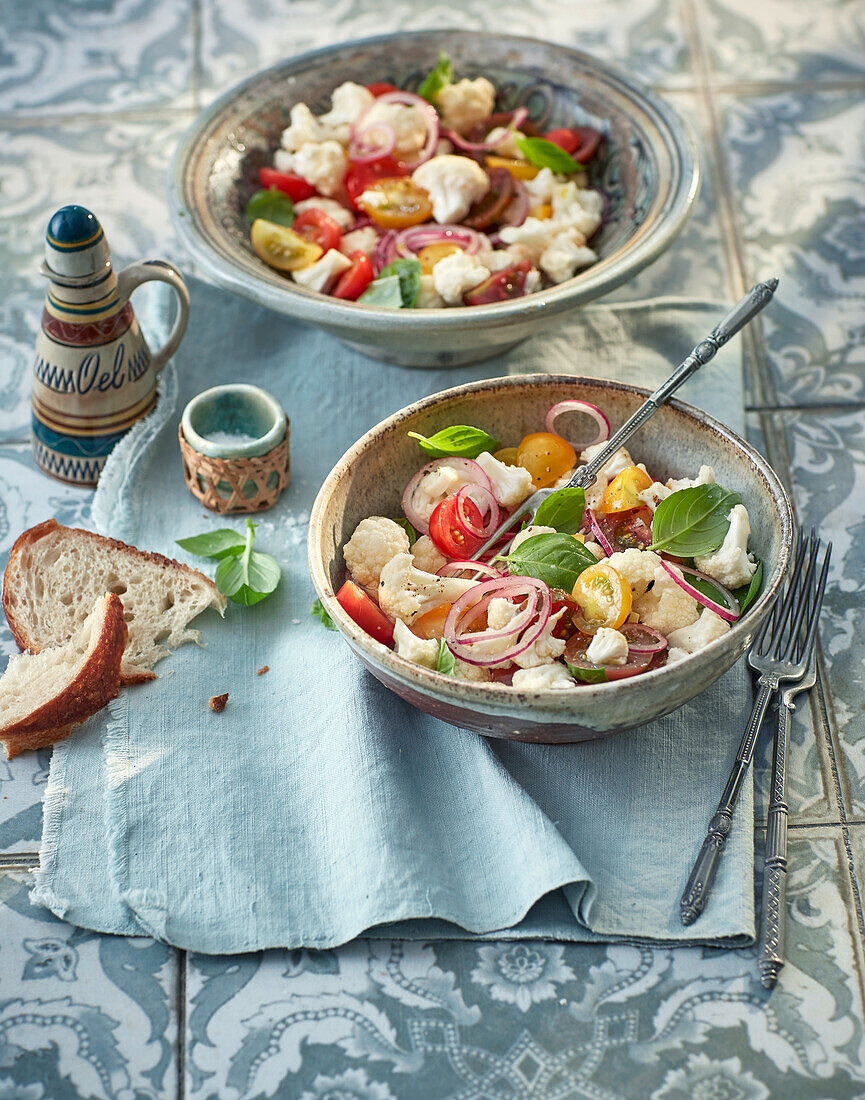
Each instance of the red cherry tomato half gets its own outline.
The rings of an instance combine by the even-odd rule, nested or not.
[[[620,665],[599,665],[588,660],[586,652],[592,640],[592,636],[577,632],[567,641],[564,656],[570,670],[578,680],[591,683],[606,682],[627,678],[647,671],[652,663],[652,655],[629,653],[627,661]]]
[[[400,90],[395,85],[387,82],[372,82],[366,85],[367,90],[376,98],[382,95]]]
[[[398,161],[393,157],[388,155],[371,162],[362,164],[353,164],[345,178],[345,186],[353,206],[358,209],[355,200],[373,183],[380,179],[408,175],[408,170]]]
[[[374,279],[374,270],[370,258],[360,250],[350,253],[348,257],[353,263],[352,267],[342,274],[331,293],[335,297],[351,301],[356,301],[366,289]]]
[[[358,586],[348,579],[336,595],[336,600],[347,614],[364,630],[376,640],[386,645],[393,645],[394,625],[384,614],[373,600]]]
[[[456,493],[448,496],[436,506],[429,520],[429,533],[432,540],[440,551],[451,559],[472,559],[485,540],[467,532],[458,519],[456,504]],[[463,501],[463,506],[472,525],[482,529],[484,522],[479,508],[469,497]]]
[[[477,230],[483,230],[496,223],[500,220],[515,193],[514,177],[504,168],[495,167],[488,170],[490,182],[489,189],[482,199],[472,205],[468,213],[463,219],[462,224]]]
[[[517,298],[525,294],[526,279],[531,269],[531,264],[527,261],[521,261],[495,274],[465,294],[463,299],[466,305],[483,305]]]
[[[304,179],[296,174],[283,172],[267,167],[261,167],[259,171],[259,180],[263,189],[275,188],[286,194],[296,203],[317,195],[316,189]]]
[[[306,210],[295,219],[292,225],[293,230],[321,247],[324,253],[331,249],[338,249],[342,236],[341,228],[335,220],[323,211],[314,207]]]
[[[579,163],[585,163],[593,156],[601,142],[603,135],[597,130],[591,127],[577,127],[573,128],[560,128],[549,131],[543,136],[548,140],[558,145],[568,153]]]
[[[578,136],[574,130],[567,128],[557,128],[547,132],[543,135],[545,139],[557,145],[569,154],[572,154],[579,144],[579,140]]]
[[[631,548],[644,549],[650,545],[652,540],[651,524],[652,514],[650,509],[644,506],[626,512],[609,514],[594,512],[594,517],[604,535],[612,546],[615,552],[621,552]],[[591,538],[591,533],[587,531],[587,535]]]

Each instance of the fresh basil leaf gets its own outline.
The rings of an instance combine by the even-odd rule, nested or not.
[[[763,572],[763,565],[762,561],[758,559],[757,568],[752,577],[749,585],[742,586],[734,591],[734,595],[738,601],[740,608],[740,615],[743,614],[758,596],[762,586]]]
[[[571,592],[578,577],[585,569],[597,563],[594,554],[570,535],[562,533],[543,533],[530,537],[520,544],[514,552],[504,558],[510,573],[536,577],[552,587]]]
[[[227,555],[236,555],[242,552],[246,544],[246,540],[240,533],[233,529],[218,529],[182,539],[176,540],[177,545],[193,555],[209,558],[219,559]]]
[[[436,671],[443,674],[453,676],[455,669],[455,658],[443,638],[441,639],[437,658]]]
[[[601,667],[595,668],[588,668],[572,664],[566,660],[565,663],[568,669],[577,680],[588,683],[602,683],[607,682],[607,674],[605,669]]]
[[[530,137],[516,138],[516,143],[523,157],[531,163],[542,168],[547,167],[556,173],[569,174],[581,170],[583,166],[574,160],[564,149],[552,142],[542,138]]]
[[[435,100],[440,91],[453,82],[453,67],[450,57],[444,52],[440,50],[437,63],[418,88],[417,94],[431,103],[435,105]]]
[[[721,546],[729,528],[729,514],[732,508],[742,500],[739,494],[715,483],[690,487],[674,492],[658,504],[652,522],[652,544],[648,549],[667,552],[680,557],[697,557],[710,554]]]
[[[259,190],[250,198],[245,210],[245,215],[250,224],[259,218],[275,224],[291,227],[294,220],[294,205],[289,196],[274,188]]]
[[[278,585],[281,575],[280,567],[272,556],[252,550],[252,546],[255,539],[255,525],[247,518],[247,536],[242,554],[223,557],[219,562],[215,575],[215,582],[220,591],[235,603],[250,606],[259,602],[272,592]]]
[[[318,597],[312,605],[310,609],[310,615],[317,617],[328,630],[335,631],[338,629],[321,601]]]
[[[720,588],[710,580],[690,574],[686,574],[685,580],[702,594],[714,602],[724,606],[726,602]]]
[[[399,258],[383,268],[378,278],[387,278],[398,275],[401,298],[401,304],[403,308],[412,308],[416,304],[421,282],[421,264],[417,259]]]
[[[401,308],[403,303],[401,288],[401,281],[398,275],[393,275],[383,278],[380,274],[369,286],[360,297],[358,301],[365,304],[395,308]]]
[[[532,523],[536,525],[553,527],[557,532],[573,535],[578,531],[585,509],[585,489],[578,487],[567,487],[553,493],[544,499],[538,508]]]
[[[417,531],[405,517],[396,517],[393,521],[405,530],[408,536],[410,548],[419,538],[419,534]]]
[[[407,433],[409,437],[414,439],[422,450],[434,457],[456,456],[474,459],[485,450],[491,452],[499,447],[500,442],[481,429],[466,425],[454,425],[436,433],[430,438],[411,431]]]

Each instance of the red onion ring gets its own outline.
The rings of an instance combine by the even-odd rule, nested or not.
[[[598,426],[598,433],[595,439],[578,445],[574,444],[576,450],[582,450],[608,440],[610,433],[610,423],[605,414],[596,406],[587,402],[576,400],[563,400],[551,406],[545,417],[545,428],[547,432],[555,434],[554,422],[559,416],[568,411],[585,413],[592,417]]]
[[[513,131],[518,130],[520,126],[528,116],[528,109],[524,106],[516,109],[510,122],[502,135],[493,141],[473,142],[468,140],[453,130],[445,130],[444,135],[457,148],[470,153],[488,153],[499,147]]]
[[[396,134],[393,127],[383,122],[372,121],[364,126],[352,128],[348,152],[349,159],[356,164],[362,164],[369,163],[391,153],[396,145]],[[377,144],[365,142],[365,136],[377,132],[383,134],[384,140]]]
[[[412,526],[422,534],[429,534],[428,519],[423,517],[417,510],[413,502],[414,493],[423,478],[428,474],[444,465],[449,466],[462,472],[467,484],[478,485],[493,495],[492,482],[479,464],[471,459],[456,457],[443,457],[426,464],[410,479],[403,493],[402,502],[403,511]]]
[[[458,524],[463,528],[464,532],[476,538],[487,539],[498,526],[499,522],[499,507],[492,492],[479,485],[465,485],[457,492],[455,503],[455,514]],[[484,511],[489,513],[487,520],[483,522],[483,526],[479,528],[473,523],[465,507],[465,499],[471,499],[478,508],[483,518]]]
[[[727,602],[727,608],[707,597],[695,587],[679,576],[669,564],[662,558],[661,565],[676,583],[680,587],[699,603],[730,623],[735,622],[740,616],[740,607],[738,602],[731,592],[713,578],[690,567],[682,565],[678,567],[683,571],[699,578],[710,584],[719,591]]]
[[[396,236],[395,250],[399,255],[409,258],[415,258],[417,252],[431,244],[445,243],[454,244],[470,255],[476,254],[481,250],[482,238],[478,232],[465,226],[454,224],[433,225],[426,223],[399,231]]]
[[[602,531],[591,509],[586,509],[589,525],[593,535],[608,557],[612,556],[615,552],[614,548]]]
[[[549,587],[542,581],[529,577],[502,577],[478,583],[461,595],[453,604],[444,623],[443,636],[454,655],[474,665],[489,666],[503,663],[520,654],[540,637],[550,618],[551,598]],[[504,598],[522,598],[528,600],[526,608],[517,615],[508,629],[503,631],[479,631],[465,638],[464,632],[486,609],[490,600],[498,596]],[[515,633],[521,634],[515,643],[502,652],[491,656],[476,656],[470,646],[511,636]]]
[[[497,579],[502,576],[500,572],[489,565],[473,560],[458,560],[445,563],[437,572],[437,576],[449,577],[468,572],[476,574],[473,578],[463,577],[459,579],[474,579],[478,580],[482,577],[489,579]]]
[[[640,654],[653,654],[662,652],[668,645],[666,637],[655,629],[639,623],[625,623],[618,629],[627,638],[630,652]],[[655,639],[654,643],[650,645],[644,640],[630,640],[638,632],[644,632]]]
[[[377,242],[371,259],[376,276],[390,263],[397,258],[396,247],[397,230],[389,229],[380,235]]]
[[[353,142],[368,126],[381,125],[374,120],[367,117],[377,104],[398,104],[419,109],[423,115],[427,128],[427,135],[425,143],[416,160],[402,162],[407,169],[413,170],[433,156],[440,136],[440,123],[438,113],[432,105],[416,94],[404,91],[393,91],[380,96],[362,112],[355,122],[351,132]]]
[[[500,219],[500,226],[507,226],[516,227],[523,224],[529,212],[530,200],[524,181],[514,178],[513,183],[515,193],[513,197],[505,208],[504,212]]]

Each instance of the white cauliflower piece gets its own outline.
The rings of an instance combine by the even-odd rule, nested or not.
[[[359,251],[371,256],[376,246],[378,239],[378,234],[372,226],[365,226],[344,234],[339,248],[346,254]]]
[[[422,535],[412,545],[410,549],[416,567],[423,571],[434,574],[447,563],[448,559],[440,552],[431,538],[427,535]]]
[[[590,550],[597,559],[600,560],[606,559],[607,556],[605,550],[596,542],[592,540],[586,540],[584,544],[588,550]]]
[[[352,265],[350,260],[342,253],[334,249],[330,249],[321,258],[311,265],[293,272],[294,281],[312,290],[325,293],[341,273],[349,269]]]
[[[542,525],[530,525],[516,535],[513,540],[508,552],[512,553],[524,542],[535,535],[547,533],[556,533],[554,528]]]
[[[435,508],[446,496],[455,492],[464,485],[471,483],[469,478],[461,471],[443,464],[425,474],[413,492],[412,503],[414,510],[427,522]]]
[[[664,572],[660,565],[661,560],[658,554],[653,551],[630,548],[621,552],[617,552],[610,556],[607,563],[630,585],[634,597],[640,597],[645,593],[654,580],[657,570]]]
[[[282,133],[280,141],[282,149],[292,153],[298,151],[304,144],[320,144],[330,136],[319,118],[313,114],[307,105],[299,102],[290,109],[290,124]]]
[[[490,452],[486,451],[478,455],[476,460],[492,482],[494,496],[498,503],[509,509],[520,504],[534,492],[534,486],[530,472],[519,466],[508,466],[496,459]]]
[[[693,479],[684,478],[676,480],[671,478],[665,485],[673,492],[688,488],[706,484],[715,484],[715,475],[714,470],[711,466],[705,465],[701,465],[697,478]]]
[[[486,194],[490,186],[490,178],[478,163],[464,156],[444,155],[434,157],[419,166],[412,175],[413,182],[427,191],[433,206],[433,218],[440,224],[450,224],[461,221],[468,213],[471,206]]]
[[[531,206],[551,204],[552,196],[555,188],[567,182],[567,176],[554,174],[550,168],[546,167],[541,169],[533,179],[524,181],[524,185],[529,195]]]
[[[335,88],[331,97],[331,110],[320,117],[320,122],[329,135],[347,146],[349,141],[351,125],[356,121],[360,114],[374,103],[375,98],[365,86],[348,81]]]
[[[667,664],[670,665],[682,660],[689,655],[688,652],[683,649],[675,647],[667,649]]]
[[[540,219],[530,216],[519,226],[506,226],[501,228],[499,234],[500,239],[508,245],[520,245],[525,250],[525,254],[533,264],[537,264],[541,256],[552,243],[563,228],[551,219]]]
[[[496,127],[487,134],[485,141],[491,143],[503,139],[495,148],[495,155],[516,159],[525,159],[517,144],[517,139],[523,139],[527,136],[519,130],[513,130],[509,127]]]
[[[566,609],[562,608],[559,612],[549,618],[541,634],[531,645],[513,658],[513,662],[522,668],[531,668],[551,662],[562,656],[566,644],[565,639],[553,637],[553,631]],[[520,612],[518,606],[501,597],[490,601],[487,611],[487,621],[490,630],[505,630]]]
[[[582,190],[572,181],[557,186],[552,190],[551,201],[554,220],[573,227],[578,230],[584,239],[589,239],[601,224],[604,204],[601,194],[594,190]]]
[[[443,308],[447,305],[445,301],[436,289],[434,279],[432,274],[421,274],[420,281],[416,303],[416,308]]]
[[[370,126],[374,123],[383,123],[392,129],[396,137],[394,155],[399,159],[410,162],[416,159],[425,145],[428,134],[428,128],[426,116],[421,108],[413,104],[387,103],[376,101],[369,109],[364,120],[364,127]]]
[[[556,283],[562,283],[573,277],[577,271],[596,262],[597,256],[595,252],[583,244],[575,243],[568,233],[560,233],[542,253],[539,260],[540,268]]]
[[[641,502],[648,507],[653,513],[660,502],[670,495],[672,491],[664,485],[658,482],[654,482],[646,489],[637,493],[637,495]]]
[[[699,615],[699,604],[673,581],[660,564],[655,571],[652,587],[642,596],[634,600],[633,609],[639,616],[639,621],[667,636],[672,632],[680,628],[689,626],[696,621]]]
[[[394,624],[394,640],[396,644],[396,655],[426,668],[434,670],[437,665],[439,646],[439,641],[435,639],[422,639],[415,635],[403,621],[397,619]]]
[[[500,249],[482,253],[482,258],[484,263],[492,273],[501,271],[511,266],[517,261],[509,250],[505,249]]]
[[[674,630],[667,635],[670,646],[690,654],[704,648],[713,641],[723,636],[730,630],[730,626],[725,620],[706,607],[693,624]]]
[[[343,552],[348,570],[355,583],[365,588],[378,586],[382,569],[393,557],[409,550],[409,537],[401,526],[389,518],[378,516],[371,516],[362,520],[345,546]]]
[[[629,650],[627,638],[617,629],[602,627],[594,635],[591,642],[586,651],[586,656],[589,661],[599,665],[621,665],[627,662]]]
[[[399,618],[409,624],[436,605],[457,600],[464,592],[475,585],[477,581],[438,577],[416,568],[410,553],[406,551],[391,558],[381,571],[378,592],[379,607],[392,619]]]
[[[455,657],[454,677],[469,682],[489,682],[492,678],[492,673],[489,668],[475,665]]]
[[[627,449],[623,447],[618,449],[604,465],[599,472],[610,481],[625,469],[634,465],[633,459]],[[599,443],[585,449],[580,456],[581,462],[586,464],[596,457],[605,447],[607,443]]]
[[[530,668],[518,669],[514,674],[512,680],[513,687],[525,691],[552,690],[564,690],[576,687],[576,682],[564,665],[557,663],[552,663]]]
[[[727,587],[733,589],[749,583],[757,567],[757,563],[750,560],[748,556],[747,547],[750,531],[749,517],[745,505],[737,504],[729,513],[730,526],[721,546],[710,555],[695,558],[695,567]]]
[[[319,209],[335,221],[343,231],[350,230],[356,221],[354,213],[337,200],[323,197],[313,197],[294,204],[295,214],[301,214],[311,209]]]
[[[282,170],[292,171],[299,175],[324,196],[333,196],[339,191],[348,168],[349,162],[344,149],[338,141],[331,139],[318,143],[306,143],[295,152],[279,158],[279,150],[275,156],[275,165]]]
[[[541,272],[533,266],[527,274],[524,285],[524,293],[527,295],[535,292],[541,287]]]
[[[463,294],[486,280],[490,274],[489,269],[481,264],[473,257],[460,250],[441,259],[434,265],[432,274],[435,290],[448,305],[456,305],[461,303]]]
[[[436,145],[434,154],[436,156],[446,155],[454,152],[454,146],[452,142],[445,138],[440,138]]]
[[[443,127],[457,131],[460,135],[465,135],[471,128],[491,115],[494,107],[496,94],[494,85],[487,78],[481,77],[474,80],[464,79],[446,86],[437,93],[435,103],[441,114]]]

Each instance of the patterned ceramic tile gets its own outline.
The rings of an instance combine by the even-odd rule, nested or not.
[[[845,909],[850,903],[850,883],[839,870],[840,829],[795,833],[790,844],[789,957],[778,989],[771,996],[761,988],[755,972],[755,951],[650,950],[627,946],[590,947],[531,942],[508,944],[362,942],[331,952],[275,952],[229,959],[188,957],[187,1066],[190,1097],[294,1097],[316,1100],[337,1096],[361,1100],[592,1097],[596,1100],[737,1097],[747,1100],[826,1098],[826,1083],[831,1077],[833,1098],[860,1096],[865,1080],[861,1059],[863,1020],[856,944]]]
[[[856,401],[865,398],[865,192],[865,96],[858,90],[835,92],[782,93],[760,96],[722,97],[722,140],[734,186],[735,202],[749,282],[778,273],[782,281],[771,308],[762,317],[778,404],[787,405]]]
[[[858,0],[785,0],[695,0],[703,36],[709,48],[714,79],[718,81],[808,80],[815,81],[862,77],[865,73],[865,6]]]
[[[192,0],[76,0],[72,2],[31,3],[26,0],[8,0],[3,6],[3,41],[0,50],[0,113],[81,114],[169,106],[192,106],[191,84],[193,49]]]
[[[62,923],[41,907],[30,906],[25,876],[0,873],[0,1096],[24,1100],[152,1100],[177,1096],[177,955],[172,949],[148,939],[102,936]]]

